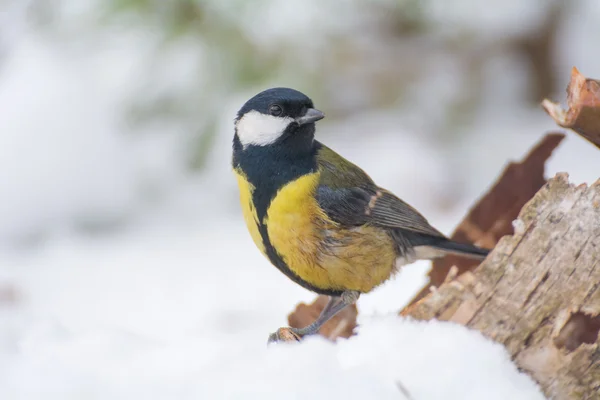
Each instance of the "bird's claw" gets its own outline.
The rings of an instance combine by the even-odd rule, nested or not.
[[[284,327],[277,330],[277,331],[269,335],[268,344],[282,342],[299,342],[302,337],[298,334],[294,328]]]

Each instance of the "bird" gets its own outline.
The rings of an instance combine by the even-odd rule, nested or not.
[[[480,259],[485,258],[490,251],[470,244],[452,241],[432,226],[422,214],[388,190],[381,187],[362,169],[315,139],[316,122],[324,118],[324,113],[315,108],[311,99],[296,89],[277,87],[264,90],[248,100],[239,110],[234,120],[232,168],[237,181],[243,217],[253,242],[267,259],[293,282],[317,294],[329,296],[328,303],[315,321],[302,328],[288,328],[299,338],[317,333],[322,325],[346,307],[355,303],[362,294],[368,293],[390,278],[402,266],[421,259],[431,260],[450,253]],[[283,340],[278,330],[269,336],[269,343]]]

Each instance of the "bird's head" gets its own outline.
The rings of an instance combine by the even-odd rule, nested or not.
[[[235,133],[243,148],[250,146],[269,146],[275,144],[289,145],[302,147],[306,145],[312,145],[315,129],[315,122],[325,117],[321,111],[314,108],[312,100],[301,92],[287,88],[271,88],[260,93],[248,100],[238,112],[235,122]]]

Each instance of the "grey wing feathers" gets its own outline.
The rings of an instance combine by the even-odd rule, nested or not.
[[[426,219],[415,209],[391,193],[383,189],[379,189],[370,199],[366,212],[371,222],[375,224],[392,228],[398,228],[434,236],[443,237],[444,235],[430,225]]]
[[[367,223],[393,229],[400,229],[437,237],[445,237],[440,232],[431,226],[428,222],[419,212],[387,190],[379,188],[363,170],[322,144],[318,143],[319,149],[317,156],[318,165],[321,173],[320,182],[316,195],[319,205],[333,220],[345,225],[354,226],[362,225]]]

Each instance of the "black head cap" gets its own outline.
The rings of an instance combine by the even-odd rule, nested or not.
[[[236,134],[233,142],[239,142],[243,149],[253,146],[270,146],[274,145],[292,148],[301,153],[312,148],[315,130],[315,122],[323,118],[324,114],[320,111],[313,108],[312,100],[302,93],[296,90],[287,88],[272,88],[258,94],[245,103],[238,113],[235,124],[236,128]]]
[[[281,87],[268,89],[256,95],[246,102],[238,112],[237,119],[241,118],[246,113],[252,111],[256,111],[262,114],[268,115],[272,115],[276,114],[280,117],[289,117],[294,119],[305,115],[308,109],[313,107],[313,102],[308,96],[296,90],[289,88],[284,88]],[[276,106],[281,108],[280,114]]]

